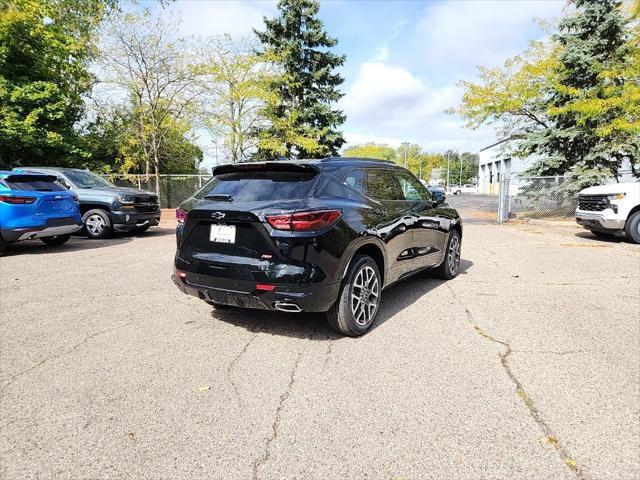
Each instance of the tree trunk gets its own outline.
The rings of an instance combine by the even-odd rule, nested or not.
[[[158,157],[156,152],[154,152],[154,170],[156,187],[155,189],[158,196],[159,199],[160,197],[160,181],[159,168],[159,164]]]

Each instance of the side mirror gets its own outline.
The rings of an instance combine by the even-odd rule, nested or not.
[[[446,197],[445,193],[441,191],[434,191],[432,195],[433,200],[436,205],[442,204],[445,201]]]

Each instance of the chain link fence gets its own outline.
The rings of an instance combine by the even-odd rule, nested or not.
[[[515,219],[531,219],[564,220],[574,217],[577,202],[578,186],[566,177],[559,176],[553,177],[524,177],[516,175],[501,179],[499,195],[498,224]]]
[[[161,208],[175,208],[183,201],[190,197],[210,179],[212,175],[160,175],[159,180],[159,199]],[[156,191],[156,178],[152,175],[148,176],[144,175],[123,175],[119,174],[104,176],[110,181],[118,186],[136,188],[155,193]]]

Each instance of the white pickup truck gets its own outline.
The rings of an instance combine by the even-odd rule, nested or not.
[[[609,236],[624,232],[629,239],[636,243],[640,243],[640,181],[630,183],[615,183],[590,187],[579,192],[578,199],[578,206],[576,212],[576,222],[599,236]]]

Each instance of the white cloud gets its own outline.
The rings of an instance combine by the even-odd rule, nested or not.
[[[388,44],[384,44],[384,45],[377,49],[372,60],[374,62],[382,62],[388,60],[390,53],[389,45]]]
[[[528,42],[534,39],[529,37],[534,29],[534,19],[549,21],[561,15],[565,2],[557,0],[495,1],[453,1],[430,4],[416,31],[417,40],[423,46],[417,52],[422,62],[426,62],[430,70],[441,75],[449,72],[456,76],[475,70],[475,66],[480,65],[490,66],[500,64],[508,57],[521,52]]]
[[[263,16],[272,17],[276,12],[276,1],[241,1],[233,0],[205,1],[183,0],[170,4],[166,9],[168,14],[182,19],[180,30],[184,36],[207,36],[226,33],[235,36],[249,35],[253,28],[263,29]]]
[[[434,88],[410,72],[400,67],[387,65],[381,62],[371,62],[362,64],[357,78],[342,100],[341,105],[347,115],[346,138],[349,143],[358,143],[370,141],[389,144],[395,146],[404,141],[415,142],[430,150],[442,151],[451,148],[457,148],[463,150],[476,149],[485,142],[486,132],[471,132],[463,128],[460,121],[445,114],[444,110],[459,103],[460,91],[454,86],[447,86],[440,88]]]

